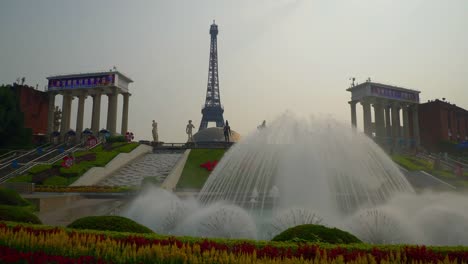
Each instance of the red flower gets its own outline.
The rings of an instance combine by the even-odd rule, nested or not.
[[[219,161],[216,160],[212,161],[208,161],[200,165],[200,167],[207,169],[208,171],[212,171],[214,169],[218,162]]]
[[[63,162],[61,164],[62,167],[69,168],[73,165],[74,161],[74,158],[70,156],[67,156],[63,158]]]

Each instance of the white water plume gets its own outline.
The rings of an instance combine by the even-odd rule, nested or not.
[[[398,193],[412,193],[413,189],[390,158],[373,142],[367,136],[355,131],[351,127],[329,119],[300,119],[290,113],[286,113],[267,127],[252,134],[231,148],[225,155],[205,184],[200,194],[200,201],[207,204],[221,200],[234,202],[246,208],[254,189],[258,191],[258,208],[262,209],[268,207],[274,202],[281,208],[299,207],[312,209],[324,217],[329,218],[351,212],[361,207],[374,206],[386,201]],[[275,185],[280,193],[274,201],[268,194]]]

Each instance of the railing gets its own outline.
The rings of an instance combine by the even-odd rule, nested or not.
[[[209,105],[203,104],[201,108],[201,109],[208,108],[215,108],[219,107],[223,110],[224,110],[224,106],[222,104],[214,105]]]
[[[2,183],[8,180],[9,179],[21,174],[29,170],[33,167],[40,164],[43,165],[49,165],[54,163],[61,159],[62,159],[70,153],[73,153],[79,150],[82,150],[81,145],[82,144],[79,144],[59,154],[44,162],[36,161],[38,160],[47,155],[48,155],[53,152],[57,151],[57,149],[55,149],[30,161],[26,163],[21,167],[6,175],[2,177],[0,177],[0,183]]]
[[[211,148],[215,149],[224,148],[228,148],[234,144],[233,142],[215,141],[211,142],[197,142],[175,143],[158,143],[157,145],[153,145],[155,149],[171,149],[169,148],[178,149],[188,149],[207,148]]]
[[[468,164],[462,162],[454,159],[448,156],[444,157],[437,154],[429,153],[430,154],[418,153],[417,156],[421,158],[425,159],[429,161],[439,160],[440,164],[451,169],[455,169],[458,164],[460,164],[464,169],[468,169]]]
[[[20,153],[24,153],[27,151],[11,151],[1,156],[0,157],[0,165],[7,164],[5,163],[9,163],[14,159],[15,159],[19,152]],[[1,158],[2,157],[4,158]]]
[[[38,150],[34,149],[30,151],[29,151],[22,155],[17,157],[16,159],[19,159],[26,156],[31,154],[37,151]],[[0,166],[0,170],[1,170],[7,167],[11,166],[11,164],[7,164],[5,165],[1,167]]]
[[[0,156],[0,163],[2,159],[6,159],[3,157],[6,157],[13,154],[14,153],[22,151],[20,150],[12,150],[8,152],[1,155]]]
[[[187,145],[187,143],[161,143],[163,144],[159,144],[155,147],[180,147],[178,148],[186,147]]]

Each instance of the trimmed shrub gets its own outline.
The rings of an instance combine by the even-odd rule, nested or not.
[[[54,176],[47,178],[43,183],[44,185],[53,186],[65,186],[69,184],[69,179],[66,178],[61,176]]]
[[[68,225],[69,228],[80,229],[86,229],[106,231],[128,232],[139,233],[153,233],[153,231],[146,227],[130,219],[124,217],[118,216],[90,216],[75,220],[74,222]]]
[[[117,142],[127,142],[126,138],[124,137],[126,136],[112,136],[108,138],[107,137],[106,142],[110,143]]]
[[[8,182],[28,182],[28,183],[32,182],[32,175],[30,174],[22,174],[24,175],[17,176],[12,178],[7,181]]]
[[[20,206],[27,206],[31,205],[28,201],[22,198],[16,191],[9,189],[4,188],[0,188],[0,205]]]
[[[118,151],[122,153],[128,153],[132,151],[140,145],[137,143],[131,142],[133,143],[128,143],[118,148]]]
[[[37,174],[43,172],[52,168],[52,165],[38,164],[40,165],[36,165],[29,170],[28,172],[32,174]]]
[[[278,235],[273,238],[272,241],[290,241],[313,242],[321,242],[333,244],[340,244],[359,243],[363,242],[358,239],[358,238],[351,234],[345,231],[335,228],[329,228],[321,225],[308,224],[304,225],[301,225],[287,229]]]
[[[19,222],[37,224],[42,224],[42,223],[37,216],[32,213],[28,208],[19,207],[15,206],[0,205],[0,221],[6,221]]]

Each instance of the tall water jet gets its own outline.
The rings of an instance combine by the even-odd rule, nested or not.
[[[370,138],[345,125],[330,119],[315,118],[307,119],[297,118],[294,114],[287,112],[267,127],[252,134],[231,148],[225,155],[205,184],[199,196],[200,201],[206,205],[220,200],[232,202],[248,209],[252,197],[252,193],[256,193],[257,209],[262,212],[276,203],[281,208],[301,207],[311,209],[329,221],[337,216],[351,213],[362,207],[371,207],[383,203],[398,193],[414,193],[412,187],[393,162]],[[270,194],[273,188],[278,196],[273,199]]]

